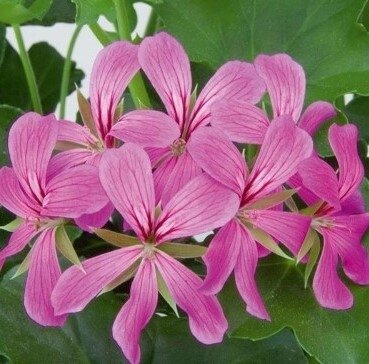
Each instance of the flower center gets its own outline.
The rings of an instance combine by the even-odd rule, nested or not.
[[[143,258],[153,260],[155,256],[155,245],[151,243],[144,243],[143,254]]]
[[[186,148],[186,142],[184,139],[180,138],[177,139],[177,140],[172,143],[171,148],[172,154],[175,156],[179,156],[183,154],[185,152]]]
[[[103,142],[101,140],[97,139],[93,141],[90,141],[89,145],[89,149],[94,152],[101,152],[105,150],[105,146]]]

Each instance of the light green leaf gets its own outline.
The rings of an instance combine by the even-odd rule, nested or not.
[[[250,205],[247,206],[247,209],[251,210],[256,209],[267,209],[275,206],[291,198],[297,191],[296,189],[291,189],[289,190],[284,190],[267,196],[262,198],[255,202]]]
[[[94,229],[94,233],[102,239],[107,242],[115,246],[122,247],[127,247],[135,245],[140,244],[140,240],[135,237],[130,236],[128,235],[115,232],[105,229]]]
[[[190,244],[184,244],[168,242],[169,243],[164,243],[157,246],[156,248],[164,252],[173,257],[178,258],[195,258],[200,257],[205,254],[205,253],[207,249],[205,246]]]
[[[252,226],[248,226],[248,229],[254,239],[263,246],[270,251],[284,258],[289,260],[293,260],[293,258],[292,258],[285,253],[284,252],[278,245],[271,236],[262,230],[257,228],[253,228]]]
[[[233,283],[229,284],[220,295],[222,304],[229,321],[231,337],[248,338],[256,340],[268,337],[287,327],[293,329],[297,339],[305,351],[323,363],[335,363],[339,364],[356,363],[365,363],[369,361],[369,348],[367,344],[369,339],[369,304],[369,291],[367,287],[348,285],[355,298],[353,309],[343,311],[330,310],[319,306],[315,299],[311,288],[304,289],[304,273],[302,268],[289,261],[274,256],[262,260],[259,265],[256,278],[259,289],[273,321],[269,322],[252,317],[245,312],[244,304],[240,298]]]
[[[20,225],[23,221],[21,218],[18,217],[6,225],[0,226],[0,229],[10,232],[14,232]]]
[[[0,0],[0,22],[11,24],[21,24],[29,21],[35,19],[41,20],[51,6],[52,0],[35,0],[27,7],[24,5],[25,1],[19,0]]]
[[[297,262],[300,262],[303,258],[309,251],[314,244],[316,242],[320,242],[319,237],[317,233],[314,229],[310,228],[298,253],[297,258]]]
[[[57,228],[55,237],[56,241],[56,246],[60,253],[66,258],[73,264],[77,266],[81,269],[83,270],[83,268],[78,256],[68,235],[66,231],[64,226],[62,225]]]
[[[170,293],[168,288],[163,278],[158,269],[156,269],[156,275],[157,279],[158,289],[160,293],[163,298],[168,304],[172,309],[177,317],[179,317],[177,306],[171,294]]]
[[[364,0],[336,0],[333,7],[331,0],[297,0],[292,2],[288,0],[186,0],[163,0],[163,2],[154,6],[165,23],[166,29],[183,43],[192,61],[209,63],[214,69],[230,59],[242,59],[253,60],[259,53],[271,53],[287,52],[301,64],[306,71],[308,85],[307,96],[309,101],[320,99],[334,101],[336,97],[348,92],[356,92],[362,94],[369,94],[369,65],[367,61],[369,52],[369,37],[364,27],[356,23],[365,2]]]
[[[318,259],[320,251],[320,241],[319,237],[316,232],[315,238],[311,247],[308,262],[305,269],[304,280],[304,287],[307,288],[307,286],[309,278]]]

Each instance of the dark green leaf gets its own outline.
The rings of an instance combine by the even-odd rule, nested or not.
[[[357,24],[357,20],[365,0],[338,0],[333,3],[329,0],[297,1],[283,0],[186,0],[163,0],[163,2],[154,6],[166,25],[166,29],[182,42],[189,53],[191,60],[208,62],[214,69],[228,60],[237,58],[253,60],[256,54],[286,52],[302,64],[307,74],[309,100],[324,99],[332,101],[338,96],[351,91],[365,94],[369,94],[369,37],[364,27]]]
[[[169,364],[173,363],[180,364],[197,364],[210,363],[214,364],[233,363],[253,364],[258,363],[307,363],[306,358],[291,332],[284,330],[276,335],[268,339],[254,342],[249,340],[241,339],[231,339],[225,338],[222,344],[211,345],[209,346],[199,343],[190,333],[187,320],[170,317],[159,318],[155,317],[148,327],[147,332],[152,341],[153,349],[151,357],[143,361],[144,364]]]
[[[337,311],[325,309],[319,306],[315,299],[311,288],[304,289],[304,278],[303,271],[293,263],[276,257],[272,257],[262,261],[258,269],[257,282],[272,319],[271,323],[251,317],[245,311],[244,303],[240,299],[233,284],[229,283],[221,295],[221,300],[226,313],[230,321],[232,337],[258,339],[268,337],[286,327],[292,328],[298,340],[306,352],[313,356],[323,363],[365,363],[369,361],[368,331],[369,323],[369,289],[356,286],[350,287],[355,296],[354,308],[346,311]]]
[[[360,133],[360,137],[368,142],[369,140],[369,97],[360,96],[354,98],[351,102],[347,104],[344,110],[343,110],[347,117],[350,122],[358,126]]]
[[[76,342],[62,330],[54,328],[45,328],[38,325],[28,318],[24,310],[22,292],[22,285],[15,280],[11,281],[4,279],[0,286],[0,353],[8,358],[13,363],[43,363],[47,360],[53,363],[89,363],[88,359],[84,352],[80,349]]]
[[[60,95],[60,88],[64,59],[55,49],[45,42],[41,42],[34,45],[30,48],[29,53],[34,69],[35,74],[40,93],[41,100],[43,107],[44,113],[53,112],[58,104]],[[31,101],[26,80],[18,54],[9,44],[6,45],[4,60],[0,68],[0,104],[6,104],[14,106],[27,111],[32,109]],[[68,93],[75,91],[75,84],[79,85],[84,76],[83,72],[75,67],[76,65],[73,61],[71,72],[71,80],[70,78]]]
[[[14,120],[22,114],[22,110],[8,105],[0,105],[0,165],[5,165],[8,161],[8,157],[7,142],[8,132]]]

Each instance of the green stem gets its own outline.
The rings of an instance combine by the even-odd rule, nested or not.
[[[107,32],[103,31],[105,30],[101,28],[99,24],[95,23],[96,24],[90,24],[89,27],[95,36],[104,47],[111,43],[113,41],[110,37]]]
[[[146,90],[141,74],[137,73],[130,83],[129,88],[134,103],[137,109],[138,108],[142,107],[142,104],[150,108],[151,103]],[[125,40],[132,41],[128,25],[129,24],[128,19],[127,4],[126,0],[114,0],[115,7],[117,15],[117,22],[119,35],[120,39]]]
[[[19,53],[25,74],[30,94],[34,111],[38,112],[38,113],[42,114],[42,106],[40,97],[35,76],[31,62],[29,56],[25,47],[20,27],[18,24],[13,24],[12,26],[16,39],[19,51]]]
[[[60,112],[59,114],[61,119],[63,119],[65,115],[66,97],[67,97],[70,75],[72,61],[71,59],[74,47],[78,36],[83,26],[77,26],[74,31],[70,40],[69,46],[64,64],[62,77],[60,97]]]

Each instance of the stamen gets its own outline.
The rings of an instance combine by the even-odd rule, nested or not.
[[[171,148],[172,154],[175,156],[179,156],[183,154],[185,152],[186,148],[186,142],[184,139],[180,138],[177,139],[177,140],[172,143]]]

